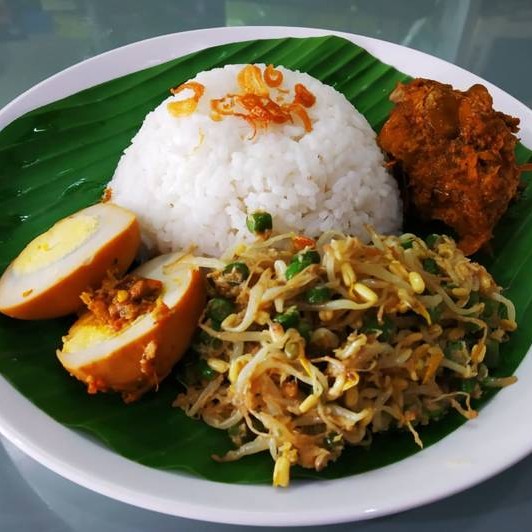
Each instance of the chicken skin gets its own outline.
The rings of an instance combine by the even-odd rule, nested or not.
[[[492,99],[485,86],[475,85],[464,92],[455,90],[449,85],[426,79],[416,79],[407,84],[399,84],[389,97],[396,105],[378,136],[378,144],[389,156],[392,166],[406,176],[406,196],[422,220],[440,220],[455,230],[458,236],[458,245],[467,256],[473,254],[491,239],[493,229],[517,193],[520,170],[516,163],[514,150],[517,142],[518,119],[494,110]]]

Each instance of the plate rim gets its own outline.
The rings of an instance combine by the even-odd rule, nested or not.
[[[449,486],[437,486],[431,490],[413,490],[412,496],[402,494],[399,502],[387,501],[379,506],[368,504],[363,508],[336,507],[319,514],[314,507],[305,513],[301,511],[289,512],[281,510],[291,499],[310,492],[315,498],[324,487],[330,491],[332,483],[341,488],[353,487],[360,478],[376,478],[377,484],[409,464],[415,467],[425,462],[424,457],[442,454],[439,442],[421,453],[371,472],[335,480],[311,482],[297,481],[288,491],[280,492],[267,486],[228,484],[209,481],[176,472],[169,472],[147,467],[128,460],[83,435],[61,425],[35,406],[1,377],[0,382],[0,405],[18,405],[18,409],[32,415],[32,426],[29,430],[21,419],[0,406],[0,433],[28,455],[56,473],[91,490],[132,505],[177,516],[223,523],[272,526],[329,524],[366,519],[386,515],[426,504],[466,489],[498,473],[514,464],[532,451],[532,429],[519,433],[526,438],[512,443],[513,453],[481,472],[476,472]],[[337,35],[357,43],[384,61],[398,67],[390,58],[397,54],[416,57],[457,76],[484,83],[493,95],[496,108],[500,100],[505,112],[510,112],[528,120],[521,132],[526,144],[532,145],[532,111],[525,105],[492,84],[457,66],[425,53],[393,43],[360,35],[321,29],[277,26],[242,26],[201,29],[164,35],[132,43],[103,53],[71,66],[49,77],[24,92],[0,110],[0,130],[16,118],[32,109],[43,105],[42,94],[62,80],[84,70],[91,72],[103,64],[107,68],[121,55],[143,47],[156,50],[159,45],[189,38],[193,43],[206,41],[220,34],[226,38],[218,43],[287,36],[304,37],[315,35]],[[156,476],[166,486],[178,477],[191,491],[186,500],[181,493],[174,493],[169,497],[148,492],[124,485],[124,481],[110,481],[108,472],[117,466],[117,459],[123,473],[131,473],[131,467],[141,475]],[[249,491],[262,495],[269,503],[260,510],[238,507],[227,508],[222,494],[226,491],[234,492],[237,500]],[[59,456],[31,436],[50,429],[51,424],[56,437],[64,443],[63,447],[74,446],[74,455]],[[95,454],[100,461],[98,474],[81,467],[80,458]],[[204,494],[208,485],[214,490],[215,500],[209,504],[193,502],[192,496]],[[443,443],[458,433],[470,435],[479,429],[470,422],[442,440]],[[515,387],[498,396],[497,404],[509,402],[516,394]],[[532,363],[529,359],[530,350],[516,373],[528,371],[532,374]],[[167,61],[171,56],[159,56],[155,62],[136,66],[133,71]],[[89,77],[79,80],[87,87],[100,83],[106,79],[89,82]],[[489,403],[480,417],[484,420],[494,410]],[[104,70],[102,76],[111,74],[111,79],[127,73]],[[188,54],[193,49],[172,51],[171,57]],[[518,400],[523,400],[525,390],[516,385],[520,392]],[[386,49],[384,60],[376,50]],[[197,49],[216,45],[209,42]],[[71,93],[81,90],[75,85]],[[527,394],[532,401],[532,391]],[[132,63],[142,61],[135,58]],[[54,96],[50,101],[60,99]]]

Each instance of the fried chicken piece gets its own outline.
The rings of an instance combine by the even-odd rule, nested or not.
[[[514,151],[518,138],[513,134],[518,131],[519,119],[493,110],[491,96],[483,85],[475,85],[465,92],[455,90],[449,85],[426,79],[416,79],[407,84],[399,84],[389,97],[396,105],[378,137],[378,143],[394,162],[396,169],[406,175],[407,184],[406,195],[422,219],[442,221],[457,232],[459,239],[458,245],[466,255],[473,254],[489,241],[494,227],[508,207],[518,188],[520,170],[516,163]]]

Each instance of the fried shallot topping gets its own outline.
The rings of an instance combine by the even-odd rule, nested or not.
[[[278,70],[274,69],[273,65],[269,64],[266,68],[264,72],[264,80],[268,86],[274,88],[280,86],[283,80],[283,74]]]
[[[225,116],[235,116],[245,119],[252,127],[255,135],[258,128],[266,128],[271,124],[282,124],[288,122],[293,122],[294,116],[300,119],[307,133],[312,130],[312,123],[305,108],[313,106],[316,100],[315,96],[302,84],[298,83],[294,86],[295,95],[292,103],[283,103],[285,91],[280,88],[283,78],[283,74],[268,64],[263,73],[257,65],[246,65],[239,73],[237,79],[240,90],[239,94],[228,94],[223,98],[211,100],[211,118],[216,121],[220,120]],[[274,96],[270,88],[278,89],[281,95]]]
[[[108,325],[117,331],[133,321],[140,316],[156,309],[158,300],[161,294],[163,286],[161,282],[157,280],[145,278],[130,274],[120,279],[114,278],[111,274],[103,281],[101,287],[95,290],[89,290],[82,293],[81,298],[83,302],[99,321]]]
[[[197,82],[191,81],[178,86],[177,88],[171,89],[171,92],[174,96],[187,89],[193,91],[193,95],[189,98],[168,103],[167,107],[171,114],[178,117],[191,115],[196,109],[199,102],[205,91],[205,87]]]
[[[239,91],[235,94],[229,93],[220,98],[210,99],[211,115],[212,120],[219,121],[228,116],[233,116],[241,118],[249,123],[253,130],[253,137],[259,128],[265,129],[271,124],[282,124],[293,121],[296,117],[303,125],[306,132],[310,132],[312,128],[312,123],[306,110],[315,104],[316,98],[303,84],[297,83],[294,87],[294,96],[292,102],[284,102],[289,90],[281,86],[283,82],[283,74],[270,64],[262,71],[260,67],[256,65],[248,64],[237,74],[237,80]],[[204,94],[205,88],[202,84],[191,81],[170,90],[174,96],[187,89],[193,91],[193,96],[185,99],[168,103],[168,110],[176,117],[188,116],[195,111],[201,98]]]

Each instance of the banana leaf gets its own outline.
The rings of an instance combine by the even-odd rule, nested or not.
[[[408,76],[383,63],[355,44],[335,36],[303,39],[289,38],[243,42],[214,47],[104,83],[37,109],[17,119],[0,132],[0,272],[31,239],[51,226],[55,221],[98,200],[122,153],[140,126],[146,114],[167,97],[169,89],[194,76],[197,72],[231,63],[261,62],[279,64],[306,72],[339,90],[364,114],[374,129],[378,131],[392,107],[387,97],[398,81],[408,80]],[[31,322],[17,321],[0,315],[0,373],[22,394],[59,423],[91,435],[125,457],[149,466],[186,472],[223,482],[258,483],[271,481],[272,464],[269,455],[255,455],[234,463],[219,464],[211,459],[212,453],[221,454],[232,447],[226,434],[189,418],[171,404],[180,389],[176,379],[170,376],[156,393],[150,393],[137,403],[125,406],[118,396],[101,394],[89,397],[83,386],[64,371],[54,355],[71,319]],[[528,273],[532,268],[532,194],[528,186],[499,224],[493,243],[493,254],[480,258],[516,304],[518,322],[528,323],[532,320],[532,282]],[[400,460],[419,451],[410,434],[395,432],[375,437],[370,450],[352,447],[346,450],[340,459],[322,473],[297,468],[293,476],[309,478],[336,478],[363,472]],[[532,327],[521,327],[503,347],[499,375],[510,375],[523,359],[532,341]],[[458,414],[450,414],[442,420],[419,430],[426,447],[446,436],[464,422]],[[532,160],[532,152],[520,144],[516,152],[519,163]]]

